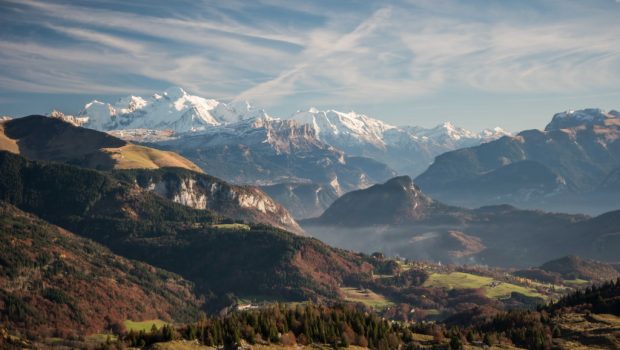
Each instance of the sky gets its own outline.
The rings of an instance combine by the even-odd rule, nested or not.
[[[514,131],[544,127],[555,112],[590,107],[620,110],[620,0],[512,0],[290,1],[263,0],[247,1],[173,1],[161,0],[139,1],[103,0],[76,1],[0,0],[0,114],[17,116],[46,113],[55,108],[74,114],[93,98],[110,102],[129,94],[147,96],[176,84],[192,94],[225,101],[247,100],[274,116],[287,117],[296,111],[312,107],[360,112],[396,125],[433,126],[447,120],[473,130],[498,126]]]

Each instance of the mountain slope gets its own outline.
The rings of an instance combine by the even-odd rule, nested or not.
[[[213,292],[220,296],[230,293],[246,296],[258,295],[287,300],[322,299],[338,299],[342,297],[338,287],[344,280],[368,278],[372,269],[363,256],[332,248],[314,239],[302,237],[264,225],[218,225],[226,219],[206,210],[198,210],[181,205],[101,172],[59,164],[46,164],[30,161],[6,152],[0,152],[0,198],[59,226],[109,246],[115,253],[134,259],[138,259],[179,274],[195,283],[198,291],[207,295]]]
[[[438,156],[428,170],[416,178],[416,182],[429,194],[441,200],[462,205],[475,206],[486,204],[497,204],[498,200],[523,205],[551,207],[561,205],[566,199],[559,195],[581,194],[578,196],[570,196],[570,200],[583,201],[594,191],[620,166],[620,113],[613,111],[607,113],[600,110],[589,109],[556,114],[544,131],[536,130],[524,131],[513,137],[505,137],[482,145],[449,152]],[[516,186],[513,180],[515,171],[509,171],[509,167],[515,168],[522,161],[538,162],[539,166],[528,169],[520,166],[518,177],[526,181]],[[493,174],[496,185],[494,190],[487,189],[485,178]],[[480,195],[471,196],[479,191]],[[607,201],[612,205],[611,197]],[[609,205],[608,210],[614,207]]]
[[[104,170],[115,169],[140,168],[180,167],[196,171],[202,171],[198,167],[188,160],[174,153],[162,151],[133,144],[100,132],[75,126],[56,118],[40,116],[29,116],[3,122],[0,131],[0,149],[23,155],[29,159],[55,161]]]
[[[102,246],[87,239],[82,238],[0,201],[0,257],[0,314],[4,320],[8,320],[15,330],[41,337],[81,335],[102,332],[111,328],[121,331],[123,322],[128,319],[137,320],[161,319],[188,322],[196,318],[202,302],[193,294],[193,285],[176,275],[140,262],[128,260],[114,254]]]

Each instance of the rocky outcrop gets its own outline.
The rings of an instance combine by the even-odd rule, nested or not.
[[[241,186],[229,184],[214,177],[181,169],[162,169],[160,170],[133,170],[116,172],[117,177],[134,183],[141,188],[149,190],[163,197],[184,205],[197,209],[206,209],[226,217],[251,223],[263,223],[299,234],[304,233],[293,217],[285,208],[258,188],[253,186]]]

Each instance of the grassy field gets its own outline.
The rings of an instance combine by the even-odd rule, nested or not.
[[[116,162],[115,168],[120,169],[133,169],[138,168],[155,169],[163,167],[177,167],[184,168],[199,172],[203,172],[200,168],[185,158],[175,153],[150,148],[132,144],[128,144],[124,146],[116,148],[103,148],[102,150],[110,155]]]
[[[165,342],[159,343],[154,344],[150,349],[155,350],[198,350],[217,349],[214,347],[210,347],[202,345],[195,341],[176,340],[176,341]]]
[[[103,343],[110,339],[110,341],[115,341],[117,340],[117,336],[113,334],[96,333],[94,334],[88,335],[85,340],[90,343]]]
[[[572,280],[564,280],[564,283],[568,285],[575,286],[585,286],[590,284],[591,282],[586,280],[580,279],[576,279]]]
[[[385,297],[370,290],[361,290],[357,288],[343,287],[341,290],[345,296],[345,300],[352,302],[358,302],[374,308],[381,309],[389,307],[394,305],[394,303]]]
[[[148,333],[151,329],[154,324],[158,329],[164,326],[167,322],[157,319],[153,320],[139,321],[125,320],[124,323],[126,330],[129,331],[133,330],[138,332],[142,330]]]
[[[233,230],[249,230],[251,229],[249,225],[245,224],[235,223],[231,224],[215,224],[211,226],[218,229]]]
[[[435,338],[431,335],[429,335],[418,333],[412,333],[412,339],[421,342],[427,342],[435,340],[433,339]]]
[[[423,285],[427,287],[437,287],[449,289],[463,289],[467,288],[476,289],[482,288],[488,298],[502,298],[509,297],[512,292],[516,292],[531,297],[536,297],[545,298],[545,296],[531,289],[513,284],[495,281],[493,278],[475,275],[467,273],[457,272],[453,272],[448,274],[433,273]]]
[[[154,344],[150,349],[157,350],[200,350],[215,349],[217,348],[200,345],[195,342],[183,341],[170,341],[172,342],[158,343]],[[292,347],[287,347],[275,344],[266,345],[256,344],[251,346],[251,349],[256,350],[282,350],[286,349],[305,350],[327,350],[334,349],[330,346],[326,345],[314,344],[305,346],[299,345]],[[345,349],[352,350],[364,350],[366,349],[356,346],[350,346]]]

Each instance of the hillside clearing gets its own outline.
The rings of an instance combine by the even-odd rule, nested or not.
[[[452,272],[447,274],[436,273],[432,273],[424,284],[425,287],[436,287],[448,289],[483,289],[487,297],[499,299],[509,297],[513,291],[529,297],[536,297],[545,298],[545,296],[531,289],[513,284],[497,281],[492,278],[460,272]]]
[[[232,224],[213,224],[212,227],[215,228],[225,230],[248,230],[248,232],[251,228],[250,226],[246,224],[234,223]]]
[[[346,301],[362,303],[370,307],[381,309],[389,307],[395,304],[382,295],[376,293],[372,291],[367,289],[363,289],[348,287],[342,287],[340,289],[344,295]]]
[[[164,321],[159,319],[155,319],[153,320],[139,321],[125,320],[124,323],[126,330],[129,331],[133,330],[137,332],[142,331],[149,332],[152,328],[154,324],[157,329],[162,327],[168,323]]]

